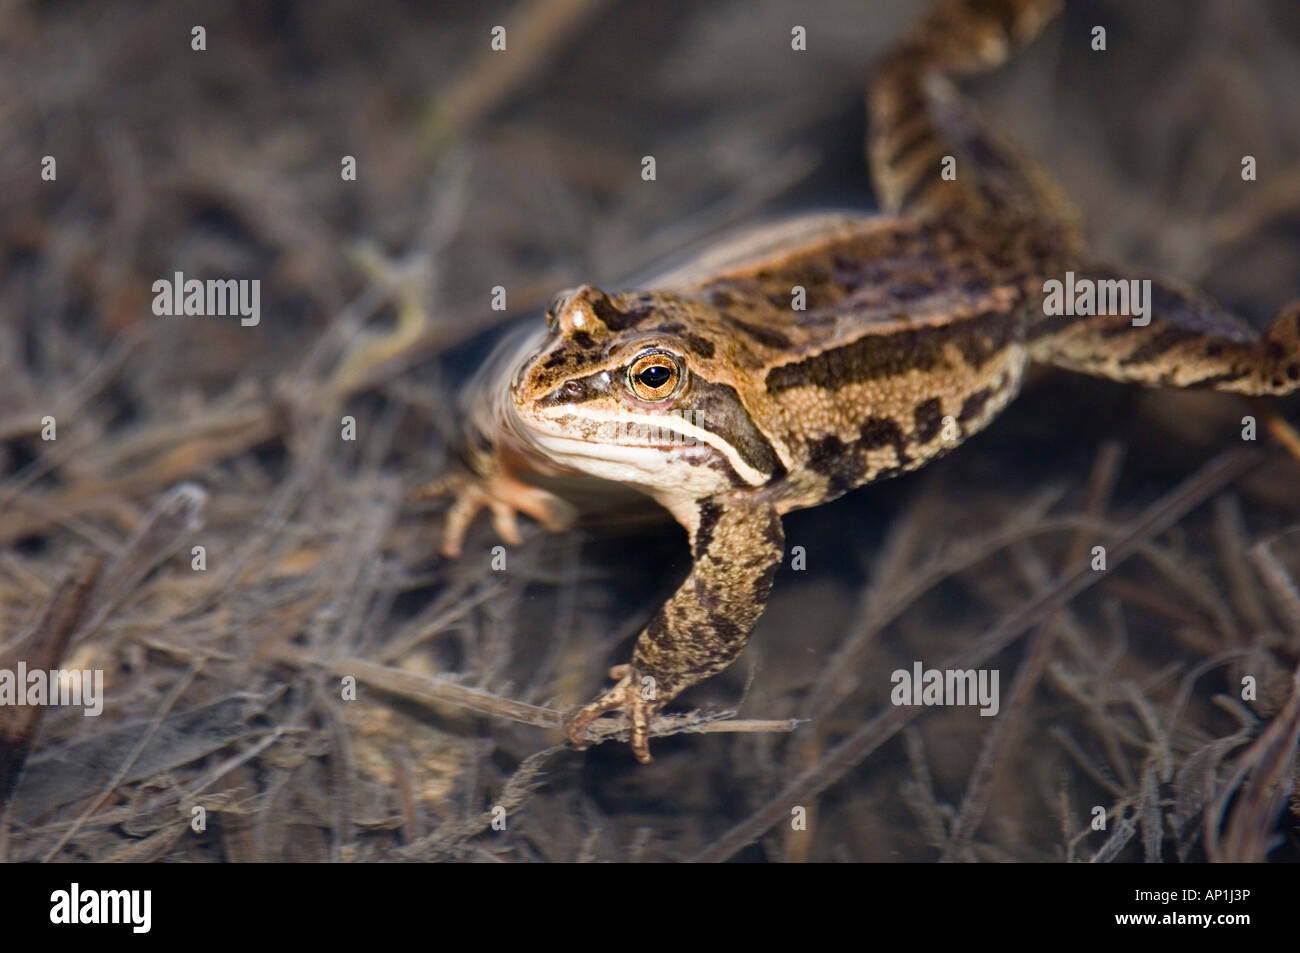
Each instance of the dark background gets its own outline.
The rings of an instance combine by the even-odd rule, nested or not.
[[[862,159],[862,85],[871,64],[925,7],[911,2],[562,3],[0,3],[0,617],[0,660],[23,644],[76,551],[123,560],[159,498],[182,479],[206,490],[202,529],[178,535],[61,664],[104,668],[109,700],[100,720],[53,709],[43,721],[0,840],[0,857],[108,860],[679,859],[697,855],[887,706],[890,670],[964,649],[1058,575],[1101,447],[1113,441],[1124,455],[1103,521],[1120,527],[1218,452],[1239,445],[1243,403],[1223,395],[1158,394],[1063,374],[1037,382],[991,430],[925,471],[788,518],[787,543],[807,548],[807,572],[784,570],[751,646],[735,668],[684,696],[679,706],[737,707],[748,718],[801,717],[834,684],[842,700],[793,734],[709,734],[656,739],[654,766],[638,767],[622,744],[522,760],[559,741],[558,733],[365,689],[345,705],[323,661],[352,657],[559,709],[586,701],[688,564],[681,531],[659,520],[592,521],[564,537],[531,532],[503,575],[487,568],[493,535],[481,520],[456,565],[437,558],[438,507],[404,502],[407,491],[441,471],[456,418],[454,380],[473,367],[475,335],[584,280],[613,287],[665,256],[727,230],[792,210],[873,207]],[[1276,453],[1059,615],[1050,664],[998,755],[988,788],[971,788],[972,768],[992,723],[969,710],[930,710],[808,803],[810,830],[768,834],[736,856],[758,860],[1204,859],[1202,806],[1284,702],[1300,645],[1296,605],[1245,554],[1264,541],[1294,592],[1300,558],[1298,465]],[[1084,212],[1098,254],[1195,283],[1259,327],[1300,291],[1300,112],[1300,7],[1286,0],[1077,2],[1007,69],[969,84],[972,95],[1058,178]],[[153,316],[151,282],[174,273],[262,279],[262,322]],[[424,319],[417,339],[393,355],[375,350],[398,312],[357,249],[383,252]],[[1297,858],[1297,816],[1287,812],[1253,841],[1254,857]],[[952,559],[888,621],[875,617],[943,558]],[[1023,653],[1021,641],[997,658],[1004,701]],[[1016,537],[981,560],[962,560],[963,549],[1005,531]],[[1236,697],[1243,673],[1267,686],[1254,706]],[[982,814],[973,836],[951,837],[955,814]],[[1096,804],[1116,812],[1105,833],[1086,831]],[[857,634],[865,650],[842,668],[834,653]],[[508,804],[508,830],[491,831],[482,812]],[[358,440],[338,440],[341,414],[357,417]],[[489,30],[507,26],[508,52],[491,53]],[[808,52],[789,50],[793,24],[808,28]],[[188,828],[193,804],[210,811],[206,833]],[[340,181],[340,156],[357,157],[358,181]],[[1259,181],[1240,181],[1242,155],[1257,157]],[[507,287],[509,311],[489,310],[492,286]],[[38,439],[43,415],[57,416],[58,441]],[[188,552],[204,544],[210,568],[192,573]],[[1090,50],[1094,24],[1108,28],[1108,51]],[[39,180],[45,154],[57,157],[57,182]],[[639,178],[645,154],[657,157],[657,182]],[[206,53],[189,48],[193,25],[206,27]]]

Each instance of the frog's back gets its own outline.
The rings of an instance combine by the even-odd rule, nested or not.
[[[1052,266],[1052,253],[1029,240],[996,242],[946,224],[888,217],[836,217],[807,220],[794,243],[764,245],[761,236],[750,239],[750,256],[725,252],[709,263],[713,276],[683,288],[682,294],[698,303],[694,332],[734,345],[724,358],[734,370],[736,388],[754,420],[765,421],[766,436],[782,458],[785,472],[772,484],[784,510],[813,505],[861,484],[914,469],[984,426],[1017,391],[1025,361],[1024,342],[1032,291]]]

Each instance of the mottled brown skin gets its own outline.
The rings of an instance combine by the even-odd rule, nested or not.
[[[641,632],[631,662],[612,670],[616,685],[571,718],[567,735],[578,745],[592,720],[611,710],[628,716],[637,759],[648,763],[649,719],[679,692],[727,667],[742,650],[762,610],[783,555],[782,514],[835,499],[852,488],[918,468],[984,427],[1015,396],[1029,361],[1145,384],[1279,395],[1300,388],[1300,307],[1283,312],[1263,339],[1192,291],[1155,279],[1151,324],[1136,327],[1128,315],[1072,318],[1044,316],[1043,281],[1065,275],[1143,278],[1089,262],[1074,213],[1042,172],[978,118],[947,77],[998,65],[1057,11],[1056,0],[947,0],[879,67],[870,88],[870,164],[883,207],[900,217],[833,218],[790,226],[790,240],[690,280],[671,280],[660,290],[609,294],[588,285],[560,297],[547,312],[548,329],[487,379],[494,396],[478,400],[464,472],[450,481],[458,497],[449,515],[444,551],[455,552],[474,512],[488,506],[503,537],[515,539],[514,511],[526,512],[555,528],[565,522],[558,500],[517,480],[519,473],[587,473],[636,487],[662,503],[689,532],[693,562],[688,578]],[[646,380],[667,379],[659,389],[634,378],[646,361],[661,367]],[[955,182],[939,177],[940,160],[950,154],[958,162]]]

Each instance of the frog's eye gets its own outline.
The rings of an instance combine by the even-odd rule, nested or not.
[[[553,331],[557,328],[559,316],[564,309],[572,295],[572,291],[568,290],[559,293],[552,299],[547,308],[545,314],[546,323],[549,330]]]
[[[680,357],[662,349],[650,349],[640,353],[627,367],[627,387],[635,397],[647,401],[659,401],[674,396],[680,392],[685,380],[686,370]]]

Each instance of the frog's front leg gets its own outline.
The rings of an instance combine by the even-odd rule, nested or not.
[[[502,467],[487,477],[460,470],[417,490],[417,498],[446,495],[453,499],[444,519],[444,532],[440,552],[450,559],[460,555],[465,535],[477,512],[485,509],[490,513],[494,530],[502,541],[515,547],[524,542],[517,523],[517,513],[524,513],[552,532],[564,531],[572,524],[572,509],[566,502],[547,492],[524,482]]]
[[[631,723],[631,744],[635,755],[642,764],[651,762],[648,743],[650,719],[680,692],[728,667],[744,647],[764,607],[783,554],[783,533],[779,514],[770,504],[738,495],[706,498],[688,507],[672,507],[690,533],[693,561],[691,572],[676,592],[655,614],[638,638],[631,662],[610,671],[618,684],[572,716],[565,729],[574,745],[583,745],[585,729],[597,718],[610,711],[622,712]]]
[[[574,509],[570,504],[551,493],[522,481],[505,459],[498,443],[484,432],[471,428],[459,449],[458,458],[448,473],[441,478],[414,491],[413,498],[418,499],[440,496],[450,497],[452,501],[445,515],[441,553],[450,558],[459,557],[465,535],[474,518],[481,509],[489,511],[496,534],[507,544],[520,545],[522,541],[517,522],[518,512],[530,516],[548,530],[556,532],[569,528],[574,521]]]

